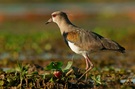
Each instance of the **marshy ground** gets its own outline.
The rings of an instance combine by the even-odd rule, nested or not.
[[[126,53],[124,54],[119,53],[115,52],[102,52],[90,54],[90,57],[95,67],[89,72],[88,81],[84,81],[84,77],[80,82],[75,83],[81,74],[84,72],[85,64],[83,57],[79,56],[74,53],[67,47],[62,38],[60,34],[59,29],[55,24],[45,25],[46,20],[34,21],[5,21],[0,24],[1,31],[0,34],[0,88],[8,88],[14,89],[18,88],[27,89],[39,89],[37,88],[44,89],[92,89],[90,88],[97,89],[135,89],[135,64],[134,66],[135,60],[135,40],[134,42],[135,34],[135,28],[134,21],[129,19],[123,16],[115,17],[110,17],[109,19],[103,16],[97,17],[87,17],[91,20],[81,19],[74,22],[74,23],[86,29],[89,29],[100,34],[104,36],[112,39],[116,41],[126,48]],[[56,63],[55,67],[50,67],[47,71],[46,67],[52,63]],[[61,71],[60,77],[57,77],[54,73],[54,71]],[[66,70],[63,69],[68,66]],[[71,71],[68,75],[66,74]]]

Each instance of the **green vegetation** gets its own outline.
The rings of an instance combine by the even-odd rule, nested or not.
[[[62,68],[63,63],[61,62],[52,62],[47,66],[44,68],[40,66],[32,64],[33,65],[28,64],[24,66],[22,64],[18,63],[14,70],[12,69],[5,71],[4,72],[1,68],[0,75],[0,88],[23,88],[21,89],[28,88],[43,88],[52,89],[57,88],[67,89],[74,88],[78,88],[80,89],[85,88],[89,89],[93,87],[95,88],[106,89],[110,88],[112,89],[116,88],[117,89],[127,89],[127,88],[131,89],[135,88],[135,87],[132,81],[134,79],[128,77],[131,76],[132,72],[131,70],[117,69],[119,68],[109,67],[105,67],[100,69],[96,67],[90,72],[89,79],[91,79],[86,82],[85,80],[84,82],[84,78],[80,81],[76,82],[78,77],[83,73],[76,67],[71,67],[72,65],[72,61],[69,61],[66,67],[64,68]],[[125,82],[122,82],[123,79],[125,79]],[[56,71],[57,69],[57,73]]]
[[[30,23],[23,21],[25,22],[17,22],[15,21],[11,22],[6,22],[2,23],[1,27],[0,38],[0,53],[6,52],[10,52],[11,53],[15,52],[19,53],[20,52],[24,53],[28,51],[31,51],[37,54],[43,53],[45,51],[49,51],[53,52],[55,48],[55,51],[57,51],[56,48],[63,46],[65,49],[66,47],[66,46],[63,41],[59,31],[59,28],[54,25],[55,24],[47,25],[43,24],[43,22],[28,22]],[[131,43],[133,43],[132,38],[134,38],[134,32],[133,28],[135,28],[133,25],[128,25],[128,27],[124,26],[125,27],[117,27],[109,26],[107,25],[109,24],[97,27],[93,27],[91,30],[106,37],[107,37],[119,42],[125,46],[126,46],[130,49],[132,49],[135,47],[133,46],[129,46],[125,43],[125,40],[127,40],[126,42]],[[85,23],[81,24],[80,23],[77,25],[85,25]],[[88,28],[92,26],[86,27],[82,26],[87,29]],[[56,43],[60,43],[59,45]],[[130,38],[131,40],[127,39]],[[111,24],[114,25],[116,24]],[[126,39],[124,40],[122,39]]]
[[[60,89],[58,88],[65,89],[70,89],[74,88],[76,89],[81,88],[79,89],[85,88],[90,89],[88,88],[103,89],[130,89],[135,88],[134,84],[135,74],[135,68],[134,64],[135,62],[134,58],[135,54],[134,52],[135,48],[135,40],[134,42],[135,34],[135,27],[134,23],[130,20],[125,19],[121,18],[122,22],[118,21],[117,18],[113,17],[109,19],[103,16],[96,18],[94,17],[86,22],[86,19],[79,21],[73,21],[76,25],[84,28],[89,29],[104,36],[112,39],[116,41],[126,48],[126,53],[124,54],[107,52],[92,54],[90,56],[95,66],[93,70],[89,72],[88,81],[84,81],[85,78],[82,78],[82,80],[76,83],[75,83],[84,71],[85,63],[82,57],[80,56],[77,58],[70,58],[71,54],[75,54],[67,47],[62,38],[59,29],[55,24],[45,25],[45,21],[48,20],[38,21],[4,21],[0,23],[0,68],[1,66],[0,73],[0,88],[33,88],[38,89],[36,88]],[[49,60],[42,60],[47,59],[46,57],[42,58],[36,57],[44,55],[51,56]],[[10,68],[6,71],[2,68]],[[60,56],[61,57],[57,57],[57,55]]]

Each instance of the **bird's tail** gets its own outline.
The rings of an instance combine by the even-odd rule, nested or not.
[[[104,48],[103,49],[107,50],[111,50],[118,51],[122,53],[125,53],[125,48],[120,45],[116,42],[106,38],[103,38],[101,41],[102,44]]]

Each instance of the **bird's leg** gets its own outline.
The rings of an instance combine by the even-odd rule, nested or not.
[[[90,62],[86,59],[85,58],[86,66],[85,70],[87,71],[89,67],[90,66],[88,62]],[[85,80],[87,80],[88,74],[86,72]]]
[[[86,76],[86,80],[88,75],[87,74],[93,67],[94,66],[92,62],[91,62],[89,57],[88,56],[88,55],[83,56],[85,57],[86,65],[86,70],[81,76],[78,80],[79,81],[85,74]]]
[[[85,59],[86,65],[86,69],[85,67],[86,71],[89,67],[90,66],[87,59]]]
[[[87,56],[88,57],[87,60],[89,65],[86,71],[87,71],[85,80],[87,80],[88,74],[88,73],[94,66],[89,57]]]

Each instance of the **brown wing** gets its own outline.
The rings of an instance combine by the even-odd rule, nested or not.
[[[99,38],[94,36],[91,32],[83,30],[75,30],[67,33],[65,33],[64,37],[65,35],[66,40],[67,40],[74,43],[76,45],[80,47],[81,49],[82,47],[82,50],[92,51],[96,51],[100,49],[102,49],[102,45],[100,41],[99,42]]]
[[[82,30],[83,29],[79,30],[76,30],[66,33],[66,40],[70,41],[71,42],[72,42],[78,46],[82,48],[82,50],[92,51],[105,50],[112,50],[119,51],[123,53],[125,49],[122,47],[117,43],[107,38],[105,38],[101,36],[100,35],[90,31]]]

